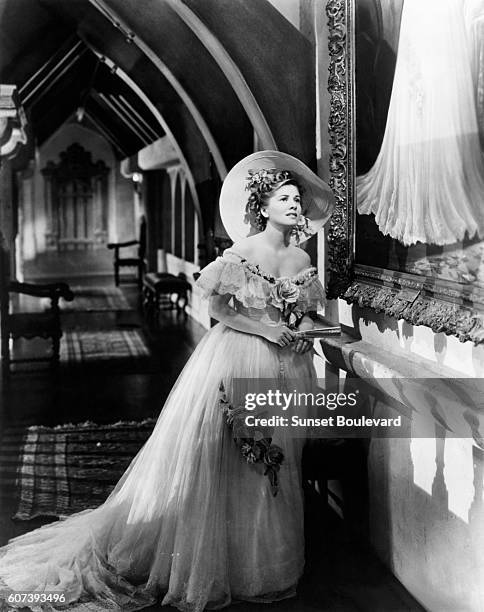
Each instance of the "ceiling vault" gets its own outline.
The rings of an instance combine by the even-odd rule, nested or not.
[[[169,68],[145,42],[129,28],[110,6],[103,0],[90,0],[88,1],[113,23],[112,24],[124,34],[128,44],[135,44],[152,62],[169,82],[177,93],[191,114],[202,134],[213,157],[218,171],[222,179],[227,175],[227,168],[219,148],[204,118],[193,99],[189,95],[180,82]]]

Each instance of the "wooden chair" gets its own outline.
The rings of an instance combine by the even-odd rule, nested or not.
[[[5,286],[0,295],[1,343],[2,368],[5,376],[9,376],[11,372],[10,365],[14,363],[37,361],[51,361],[53,365],[57,365],[59,361],[60,339],[62,335],[59,306],[59,298],[69,301],[74,300],[74,294],[66,283],[38,284],[21,283],[16,281],[9,281]],[[37,337],[52,339],[52,355],[48,357],[12,359],[10,353],[10,339],[26,338],[31,339]],[[11,295],[22,294],[39,298],[50,298],[51,304],[49,310],[42,312],[10,312],[11,302]]]
[[[140,229],[139,240],[133,240],[117,243],[109,243],[107,246],[108,249],[114,249],[114,267],[115,285],[118,287],[121,281],[120,269],[125,267],[130,268],[136,268],[137,272],[136,279],[139,288],[141,291],[143,275],[145,268],[146,240],[146,221],[143,217],[140,224]],[[127,247],[132,247],[138,244],[137,257],[121,257],[120,250]]]
[[[176,310],[177,312],[186,314],[186,309],[189,299],[188,297],[192,288],[184,273],[179,273],[178,276],[168,273],[152,273],[146,273],[143,279],[143,307],[146,314],[153,314],[158,315],[161,309]],[[172,300],[172,296],[175,296],[175,300]]]

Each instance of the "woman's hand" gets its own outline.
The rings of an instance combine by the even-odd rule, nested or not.
[[[309,339],[302,338],[298,338],[294,343],[293,347],[292,348],[293,351],[299,354],[303,354],[307,352],[313,348],[313,341]]]
[[[313,340],[302,337],[303,338],[297,338],[292,348],[295,352],[299,354],[303,354],[309,351],[313,348]],[[312,330],[314,327],[314,323],[311,317],[307,314],[305,314],[300,323],[298,327],[298,331],[303,332]]]
[[[269,341],[283,347],[288,345],[294,340],[295,336],[294,332],[285,325],[269,326],[268,324],[265,328],[263,336]]]

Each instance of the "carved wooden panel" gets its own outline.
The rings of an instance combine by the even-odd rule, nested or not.
[[[88,249],[103,245],[107,238],[107,177],[109,170],[102,161],[93,162],[90,153],[77,143],[73,143],[60,156],[60,162],[56,163],[49,161],[42,171],[45,181],[45,194],[47,213],[47,246],[61,250]]]

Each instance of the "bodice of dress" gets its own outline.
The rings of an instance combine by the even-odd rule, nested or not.
[[[307,312],[317,310],[325,301],[324,290],[318,278],[316,267],[309,267],[292,276],[275,277],[262,270],[260,266],[249,261],[231,249],[227,249],[222,256],[209,264],[203,269],[196,283],[202,290],[204,298],[215,294],[232,296],[232,305],[236,310],[253,319],[261,320],[266,323],[275,325],[282,322],[293,326]]]

